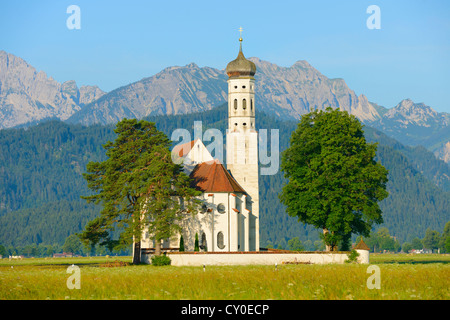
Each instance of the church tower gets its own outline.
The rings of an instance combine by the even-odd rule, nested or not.
[[[255,81],[254,76],[256,72],[256,68],[255,64],[245,58],[242,49],[242,37],[239,38],[240,48],[237,58],[229,63],[226,68],[227,75],[229,76],[228,83],[228,128],[226,137],[227,169],[241,186],[245,189],[248,195],[245,205],[241,206],[240,216],[243,221],[242,226],[239,233],[243,240],[239,242],[243,244],[239,249],[243,251],[259,251],[259,196],[258,175],[259,171],[258,164],[258,134],[255,128]]]

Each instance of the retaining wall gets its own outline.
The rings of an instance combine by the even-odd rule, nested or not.
[[[175,252],[166,254],[171,260],[171,265],[178,266],[226,265],[270,265],[288,263],[327,264],[333,263],[342,264],[348,259],[349,252],[294,252],[290,253],[270,252],[230,252],[224,253],[202,252],[190,252],[182,253]],[[359,263],[369,263],[369,252],[365,250],[356,250],[361,255],[357,258]],[[141,261],[147,263],[151,263],[150,254],[142,254]]]

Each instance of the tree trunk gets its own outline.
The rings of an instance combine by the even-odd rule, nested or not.
[[[156,256],[160,256],[161,254],[161,240],[155,240],[155,254]]]
[[[141,261],[141,244],[139,240],[138,242],[134,242],[134,247],[133,260],[133,264],[139,264]]]
[[[332,246],[328,244],[324,241],[326,247],[326,251],[332,251]],[[329,233],[328,229],[324,228],[323,231],[324,236],[325,236]]]

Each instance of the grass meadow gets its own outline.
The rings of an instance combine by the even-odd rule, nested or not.
[[[205,300],[261,300],[265,299],[300,300],[417,300],[450,300],[450,255],[430,254],[426,255],[384,254],[377,255],[371,254],[371,265],[377,265],[380,269],[380,289],[368,289],[366,280],[372,275],[366,271],[369,265],[351,264],[310,265],[304,264],[269,266],[207,266],[205,271],[200,267],[186,267],[139,265],[121,265],[116,261],[131,262],[131,257],[53,258],[32,258],[14,261],[6,259],[0,260],[0,300],[139,300],[143,299],[156,300],[174,299]],[[71,275],[66,269],[73,264],[80,268],[80,289],[68,289],[67,281]]]

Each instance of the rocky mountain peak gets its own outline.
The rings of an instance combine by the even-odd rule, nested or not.
[[[439,114],[429,106],[422,103],[415,103],[410,99],[404,99],[396,106],[385,113],[384,117],[390,119],[396,119],[405,125],[408,124],[429,125],[431,124],[426,124],[430,121],[435,121],[439,116]]]
[[[81,96],[75,81],[67,81],[61,84],[56,81],[51,77],[48,77],[44,71],[38,71],[24,60],[4,51],[0,51],[0,129],[25,124],[29,122],[36,122],[43,119],[56,117],[63,120],[67,119],[73,114],[81,109],[83,104],[79,105]],[[105,93],[97,88],[94,95],[91,90],[83,90],[90,92],[90,101],[85,95],[81,98],[86,102],[91,102]]]

